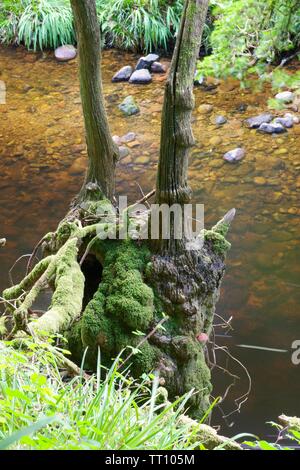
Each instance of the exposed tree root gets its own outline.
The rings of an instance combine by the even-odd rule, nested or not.
[[[67,336],[73,359],[79,363],[87,346],[86,366],[92,368],[96,366],[97,352],[100,346],[102,363],[109,366],[111,359],[128,346],[133,348],[131,353],[123,356],[127,367],[130,361],[132,374],[138,376],[147,371],[158,369],[163,384],[167,387],[172,399],[193,389],[199,391],[190,399],[191,413],[199,417],[208,409],[211,390],[210,372],[205,360],[205,346],[197,338],[202,334],[209,336],[212,330],[214,311],[224,270],[225,255],[230,245],[225,238],[235,211],[230,212],[214,227],[201,233],[204,243],[202,248],[173,257],[166,257],[152,254],[146,241],[120,240],[102,240],[98,233],[108,233],[121,230],[124,219],[130,216],[128,210],[121,214],[110,206],[107,200],[93,198],[82,206],[74,207],[58,227],[57,231],[44,237],[43,248],[47,256],[37,263],[19,284],[6,290],[3,295],[7,308],[12,312],[14,324],[9,338],[21,331],[33,335],[46,334],[50,335],[63,334]],[[83,307],[85,284],[90,282],[85,277],[82,270],[86,256],[94,256],[101,265],[101,282],[92,298],[86,299]],[[41,291],[50,286],[53,290],[52,302],[48,310],[37,319],[30,318],[32,308]],[[142,198],[143,202],[152,196],[152,192]],[[168,316],[168,320],[162,320],[164,313]]]

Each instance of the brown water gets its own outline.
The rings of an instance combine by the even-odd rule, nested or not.
[[[238,83],[231,81],[220,85],[216,91],[206,92],[196,88],[196,107],[193,126],[198,145],[193,151],[190,166],[190,179],[196,201],[204,203],[207,227],[217,221],[229,208],[236,207],[238,212],[229,237],[233,246],[228,258],[228,267],[217,312],[226,318],[233,316],[232,338],[217,338],[220,344],[230,346],[233,353],[248,369],[252,377],[252,391],[240,414],[232,415],[227,422],[235,421],[235,427],[225,432],[235,434],[238,430],[273,434],[264,424],[268,420],[274,420],[281,412],[300,415],[300,367],[291,363],[291,343],[300,336],[299,194],[300,188],[300,124],[279,138],[260,134],[244,127],[241,122],[247,117],[265,111],[270,90],[254,93],[240,90]],[[58,222],[68,209],[69,202],[81,186],[86,160],[76,61],[66,64],[57,64],[50,55],[29,54],[20,49],[2,49],[0,51],[0,79],[5,81],[7,88],[7,105],[0,105],[0,237],[7,237],[7,246],[0,251],[0,289],[8,285],[8,269],[19,256],[28,253],[44,233],[55,228]],[[118,191],[134,200],[140,196],[139,183],[145,192],[154,187],[160,132],[160,118],[163,95],[163,78],[157,76],[149,87],[138,87],[127,84],[112,84],[110,80],[113,73],[124,63],[134,63],[135,57],[114,51],[106,51],[103,60],[103,74],[106,102],[113,134],[121,136],[131,130],[137,133],[136,141],[129,147],[130,155],[121,160],[118,169]],[[122,117],[116,105],[129,94],[134,95],[141,108],[140,116]],[[242,144],[247,152],[245,159],[237,165],[227,164],[222,158],[224,152]],[[247,382],[242,377],[223,406],[226,413],[234,408],[233,399],[246,392]],[[288,350],[284,353],[237,348],[240,343]],[[196,108],[202,103],[214,105],[212,115],[201,115]],[[212,123],[216,114],[224,114],[229,122],[219,129]],[[215,374],[216,394],[224,389],[225,377],[221,374]],[[12,271],[16,281],[24,271],[24,259]],[[248,105],[246,112],[241,112],[240,105]],[[220,412],[216,411],[215,421],[220,422]]]

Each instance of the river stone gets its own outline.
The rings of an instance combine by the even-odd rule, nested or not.
[[[285,127],[282,126],[282,124],[276,123],[262,123],[258,129],[259,132],[270,134],[278,134],[282,133],[287,132]]]
[[[148,69],[139,69],[134,72],[133,73],[130,78],[129,83],[136,84],[149,84],[152,80],[151,74],[150,73]]]
[[[222,142],[222,138],[219,136],[215,136],[211,137],[209,141],[210,145],[215,146],[217,146],[221,144]]]
[[[87,164],[87,159],[84,157],[80,157],[74,161],[69,170],[69,172],[71,175],[75,175],[83,173],[83,172],[86,168]]]
[[[122,67],[114,76],[113,75],[112,82],[119,82],[128,81],[130,78],[133,72],[133,69],[130,65]]]
[[[76,48],[72,45],[65,45],[57,48],[54,53],[57,60],[63,62],[71,60],[75,58],[77,54],[77,52]]]
[[[122,159],[128,156],[129,155],[129,151],[127,147],[123,146],[120,146],[119,149],[119,158]]]
[[[283,91],[285,92],[278,93],[275,97],[276,99],[281,101],[285,103],[289,103],[293,101],[295,97],[295,94],[290,91]]]
[[[118,135],[114,135],[113,137],[112,135],[112,139],[116,145],[119,145],[117,146],[121,145],[122,142],[120,137]]]
[[[215,120],[215,124],[218,125],[222,125],[226,123],[227,122],[227,118],[221,115],[217,115],[219,116],[216,116]]]
[[[261,176],[258,176],[254,178],[254,183],[257,185],[265,185],[267,182],[266,178],[265,178]]]
[[[213,109],[213,105],[209,104],[203,104],[198,107],[198,112],[201,114],[207,114],[211,113]]]
[[[136,134],[133,132],[128,132],[128,133],[120,138],[121,142],[124,143],[128,143],[134,141],[136,138]]]
[[[119,108],[125,115],[130,116],[136,114],[140,112],[140,110],[133,97],[130,95],[131,96],[127,96],[122,103],[118,106]]]
[[[288,154],[288,149],[286,148],[280,148],[276,150],[275,150],[274,154],[277,155],[284,155]]]
[[[287,118],[288,117],[292,119],[294,124],[299,124],[300,120],[299,117],[291,113],[286,113],[284,116],[284,118]]]
[[[194,77],[194,86],[204,86],[206,81],[204,76],[202,75],[201,74],[198,78],[198,72],[196,69]]]
[[[243,159],[245,155],[245,150],[242,148],[236,148],[236,149],[226,152],[223,158],[228,162],[233,163],[235,163]]]
[[[274,119],[273,123],[278,123],[285,127],[286,128],[292,128],[294,123],[293,118],[288,116],[289,117],[279,117]]]
[[[245,120],[245,122],[249,128],[258,128],[264,123],[269,123],[272,121],[273,117],[273,115],[268,113],[266,113],[253,117],[251,117]]]
[[[167,72],[166,71],[166,67],[162,64],[161,63],[156,61],[151,65],[151,69],[150,69],[152,73],[159,73],[159,74]]]
[[[137,66],[136,64],[135,70],[148,69],[149,71],[153,63],[158,61],[159,60],[159,56],[156,54],[149,54],[145,57],[141,57],[138,61]]]
[[[246,103],[241,103],[237,105],[236,110],[241,113],[243,113],[247,110],[248,106]]]

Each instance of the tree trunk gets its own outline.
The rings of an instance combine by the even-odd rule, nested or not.
[[[197,58],[199,53],[204,25],[208,7],[208,0],[186,0],[182,17],[180,30],[178,34],[169,75],[166,85],[162,117],[160,157],[159,161],[156,188],[156,202],[160,204],[165,203],[170,206],[175,203],[182,205],[189,202],[191,197],[191,191],[188,185],[188,164],[190,149],[194,144],[194,139],[191,124],[191,116],[194,105],[193,84]],[[171,223],[171,236],[169,241],[161,239],[155,243],[155,250],[171,255],[184,250],[184,240],[175,240],[172,236],[173,228]]]
[[[89,161],[85,182],[81,191],[79,199],[85,199],[88,183],[96,183],[99,187],[102,196],[112,200],[115,188],[115,166],[118,155],[118,150],[112,139],[104,103],[102,88],[100,65],[101,53],[101,49],[100,28],[97,16],[95,0],[71,0],[77,36],[79,57],[79,71],[80,77],[81,97],[85,124],[87,148]]]

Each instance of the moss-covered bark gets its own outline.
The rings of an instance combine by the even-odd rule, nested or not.
[[[112,139],[111,135],[103,97],[100,66],[101,52],[101,44],[99,22],[97,16],[95,0],[71,0],[71,4],[73,12],[75,23],[78,44],[79,60],[79,68],[82,104],[85,124],[87,148],[88,152],[88,169],[85,182],[78,198],[82,200],[86,198],[86,194],[87,183],[91,182],[97,184],[102,191],[103,195],[111,199],[114,195],[115,187],[115,165],[119,155],[118,150]]]

